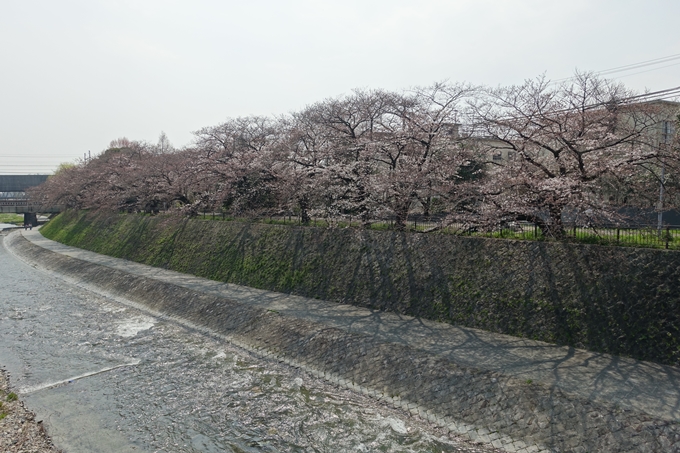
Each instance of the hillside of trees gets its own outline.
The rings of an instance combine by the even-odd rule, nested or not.
[[[621,217],[622,207],[658,208],[660,187],[663,187],[663,209],[676,206],[677,169],[680,162],[677,128],[678,104],[652,94],[635,94],[622,85],[590,74],[580,74],[561,84],[553,84],[541,77],[517,86],[491,88],[455,83],[440,83],[397,92],[382,90],[355,90],[349,95],[322,100],[299,111],[276,117],[239,117],[195,131],[192,145],[179,149],[173,148],[164,133],[156,144],[119,138],[100,154],[71,166],[65,166],[31,194],[47,205],[69,208],[154,213],[171,210],[191,217],[201,212],[216,212],[238,217],[295,216],[304,224],[313,217],[352,218],[366,225],[381,219],[391,219],[399,230],[413,214],[437,219],[441,225],[455,221],[479,229],[525,220],[538,226],[546,236],[562,237],[565,222],[613,222]]]

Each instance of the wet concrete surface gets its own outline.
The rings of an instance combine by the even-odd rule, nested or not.
[[[363,395],[331,385],[306,373],[271,360],[259,358],[216,337],[205,334],[76,287],[34,269],[13,257],[0,246],[0,281],[4,290],[0,302],[0,364],[10,372],[11,383],[29,408],[43,420],[56,445],[68,452],[128,452],[151,451],[193,452],[316,451],[458,452],[493,451],[454,439],[431,425]]]
[[[621,408],[633,410],[674,422],[680,421],[680,368],[514,337],[347,305],[217,282],[102,255],[50,241],[36,230],[21,232],[27,239],[40,246],[65,255],[202,292],[215,295],[275,311],[296,318],[304,319],[351,332],[372,336],[376,341],[404,345],[445,357],[456,364],[498,372],[519,379],[542,383],[588,400],[614,404]]]

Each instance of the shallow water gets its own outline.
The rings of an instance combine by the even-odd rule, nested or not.
[[[345,451],[422,452],[457,452],[490,451],[452,438],[430,425],[363,395],[335,386],[301,371],[268,359],[263,359],[221,340],[101,297],[42,274],[14,259],[2,248],[0,252],[0,282],[4,288],[0,304],[0,363],[10,371],[12,384],[21,394],[26,404],[44,420],[57,445],[69,452],[122,451],[221,452],[341,452]]]

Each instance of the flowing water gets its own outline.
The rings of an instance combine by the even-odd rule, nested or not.
[[[28,407],[44,420],[57,445],[69,452],[130,452],[151,451],[186,452],[374,452],[481,452],[490,450],[452,438],[435,427],[373,399],[330,384],[301,371],[272,360],[260,358],[221,340],[91,293],[44,274],[22,263],[0,247],[0,281],[3,291],[0,301],[0,364],[11,372],[11,381]]]

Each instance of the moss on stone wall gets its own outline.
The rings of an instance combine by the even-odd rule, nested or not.
[[[559,243],[518,241],[348,229],[324,229],[233,222],[194,220],[165,216],[110,215],[66,211],[43,228],[42,233],[51,239],[97,252],[222,281],[402,313],[507,334],[675,365],[680,364],[680,252]]]

